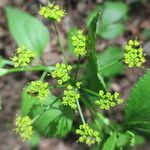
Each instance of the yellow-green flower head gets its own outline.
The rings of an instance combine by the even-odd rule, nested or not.
[[[96,131],[90,128],[88,124],[82,124],[84,125],[80,125],[79,127],[80,128],[76,130],[76,134],[80,135],[79,140],[78,138],[78,142],[80,142],[84,143],[84,142],[89,145],[91,145],[97,143],[99,144],[101,141],[101,139],[98,131]]]
[[[76,101],[80,98],[80,95],[77,91],[77,89],[70,85],[68,85],[66,90],[64,91],[64,95],[62,99],[63,99],[63,100],[62,104],[68,106],[69,106],[73,109],[76,109],[77,107]]]
[[[46,6],[41,7],[39,13],[40,15],[48,19],[57,21],[58,22],[62,21],[61,20],[66,14],[65,9],[64,11],[61,7],[60,9],[60,6],[56,5],[53,4],[55,3],[48,3],[48,5]]]
[[[128,42],[125,47],[124,60],[125,63],[130,67],[141,67],[145,61],[145,54],[143,52],[143,48],[141,46],[140,42],[136,40],[132,40],[128,41]]]
[[[48,87],[48,83],[45,83],[39,80],[37,81],[32,81],[27,89],[27,93],[33,97],[37,97],[41,102],[43,104],[45,100],[48,95],[49,91]]]
[[[17,52],[11,59],[14,64],[14,65],[16,68],[19,67],[27,67],[30,63],[36,56],[36,55],[33,51],[28,49],[27,47],[23,46],[22,46],[17,49],[16,50]]]
[[[60,85],[69,80],[70,79],[69,75],[69,71],[73,70],[72,69],[72,67],[70,65],[62,64],[57,63],[55,66],[56,67],[55,71],[53,71],[51,75],[52,75],[53,78],[58,78],[58,84],[60,84]]]
[[[33,134],[32,120],[27,116],[23,117],[17,116],[16,119],[15,123],[16,127],[15,129],[14,129],[16,133],[20,135],[20,137],[24,140],[22,141],[29,140],[30,140]]]
[[[95,101],[95,105],[96,103],[101,109],[108,110],[111,108],[109,107],[113,107],[117,104],[119,104],[123,103],[123,99],[119,98],[119,93],[115,92],[116,93],[112,94],[108,92],[105,94],[104,95],[104,91],[100,90],[99,93],[100,99]]]
[[[86,36],[83,35],[83,30],[79,30],[77,31],[76,31],[72,37],[72,43],[74,47],[75,51],[74,49],[76,55],[81,56],[85,56],[87,54],[86,47]]]

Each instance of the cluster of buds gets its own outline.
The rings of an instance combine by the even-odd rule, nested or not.
[[[59,7],[61,6],[55,5],[52,3],[48,3],[48,5],[46,6],[41,7],[39,13],[40,15],[50,20],[54,20],[55,21],[60,22],[61,20],[66,14],[65,10],[64,10],[61,8]]]
[[[66,90],[64,91],[64,95],[62,99],[63,99],[63,100],[62,104],[65,105],[69,106],[73,109],[76,109],[77,107],[76,101],[77,103],[77,101],[80,97],[80,95],[77,91],[77,89],[70,85],[68,85]],[[78,81],[77,84],[76,84],[78,88],[80,88],[80,84]]]
[[[87,54],[86,47],[86,36],[83,35],[83,30],[77,30],[79,31],[75,31],[77,32],[73,34],[75,35],[72,36],[72,43],[75,49],[75,54],[79,56],[85,56]]]
[[[16,133],[20,135],[20,137],[24,140],[22,141],[29,140],[30,140],[33,134],[32,120],[27,116],[23,117],[17,116],[16,119],[16,123],[15,121],[16,128],[14,129]]]
[[[115,92],[116,93],[112,94],[108,92],[105,94],[104,95],[104,91],[100,90],[99,93],[100,99],[95,101],[95,105],[96,103],[101,109],[108,110],[111,108],[109,107],[113,107],[117,104],[119,104],[123,103],[123,99],[119,98],[119,93]]]
[[[125,63],[128,64],[129,67],[141,67],[142,65],[145,61],[145,54],[143,54],[143,48],[141,46],[139,41],[135,40],[130,40],[125,47],[124,60]]]
[[[70,79],[69,75],[69,71],[73,70],[71,69],[73,68],[69,65],[56,63],[58,64],[55,65],[56,69],[56,70],[52,72],[52,77],[54,78],[58,78],[58,84],[60,84],[60,85],[69,80]]]
[[[39,80],[37,81],[32,81],[30,84],[27,89],[27,93],[33,97],[36,97],[41,101],[42,105],[45,100],[49,92],[48,85],[48,83],[45,83]]]
[[[80,135],[79,140],[78,138],[78,142],[82,142],[83,143],[84,142],[90,146],[91,145],[97,143],[99,144],[101,141],[101,139],[98,131],[96,131],[90,128],[88,124],[82,124],[84,125],[80,125],[79,127],[80,128],[76,130],[76,134]]]
[[[27,47],[23,46],[22,46],[17,49],[15,50],[17,51],[16,54],[17,55],[14,55],[11,59],[14,64],[14,65],[16,68],[19,67],[27,67],[30,63],[36,56],[36,55],[33,51],[28,49]]]

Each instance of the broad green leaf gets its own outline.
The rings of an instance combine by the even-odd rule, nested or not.
[[[148,70],[146,74],[141,78],[138,81],[135,85],[130,94],[125,108],[125,116],[126,124],[128,127],[130,129],[142,132],[149,134],[150,134],[150,70]]]
[[[10,31],[12,35],[16,41],[18,45],[25,45],[31,49],[36,51],[38,53],[36,54],[42,55],[43,51],[48,43],[49,39],[49,34],[48,30],[41,21],[40,21],[36,18],[20,10],[14,8],[8,7],[6,7],[6,15],[8,22],[8,26]]]
[[[72,53],[71,54],[75,55],[74,51],[74,47],[72,43],[72,34],[76,32],[77,30],[77,28],[71,28],[68,33],[67,35],[67,39],[68,51]]]
[[[117,138],[117,135],[115,131],[114,134],[113,132],[104,144],[103,149],[104,150],[115,150]]]
[[[128,9],[128,7],[125,3],[121,2],[105,2],[103,7],[102,16],[102,24],[104,25],[108,25],[115,22],[121,20],[119,19],[123,19],[126,18]]]
[[[44,111],[44,113],[35,121],[34,125],[37,130],[43,135],[47,136],[48,137],[62,137],[66,135],[71,129],[72,128],[73,116],[73,110],[72,110],[68,108],[64,108],[60,106],[62,105],[56,102],[48,110]],[[36,117],[36,115],[41,113],[43,112],[43,108],[40,106],[36,106],[32,109],[31,113],[33,117]],[[60,101],[59,98],[58,101]]]
[[[106,26],[101,25],[97,27],[97,35],[98,35],[105,39],[111,39],[119,36],[123,33],[124,29],[124,26],[123,25],[119,23],[115,23],[115,24],[106,25]]]
[[[105,52],[99,53],[97,54],[97,58],[98,70],[102,70],[101,72],[103,76],[108,77],[108,78],[120,73],[122,73],[124,69],[124,64],[120,61],[119,60],[123,58],[123,50],[120,48],[116,46],[111,46],[107,48],[103,51]],[[110,65],[111,64],[112,64],[114,65]],[[114,61],[114,64],[113,63]],[[115,63],[116,62],[118,63]]]
[[[28,95],[24,89],[23,95],[21,111],[23,116],[28,115],[32,118],[34,118],[40,114],[40,115],[36,121],[34,122],[34,126],[37,131],[42,135],[44,135],[48,137],[60,137],[64,136],[71,130],[73,121],[74,111],[61,105],[60,99],[58,99],[54,96],[50,94],[48,96],[46,99],[45,104],[44,102],[43,107],[40,103],[39,100]]]
[[[86,84],[87,84],[86,86],[90,89],[97,92],[101,87],[101,83],[97,75],[98,71],[97,59],[96,57],[95,42],[95,34],[97,25],[97,21],[99,16],[98,14],[93,20],[90,25],[89,27],[88,40],[87,39],[88,43],[87,45],[88,45],[89,54],[87,63],[86,72]]]

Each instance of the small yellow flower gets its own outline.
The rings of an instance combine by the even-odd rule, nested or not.
[[[96,103],[101,109],[108,110],[111,108],[109,107],[113,107],[117,104],[119,104],[123,103],[123,99],[119,98],[119,93],[115,92],[116,93],[112,94],[108,92],[105,94],[104,95],[104,91],[100,90],[99,93],[100,99],[95,101],[95,105]]]
[[[78,138],[78,142],[80,142],[84,143],[84,142],[90,146],[91,145],[97,143],[99,144],[101,141],[101,139],[98,131],[96,131],[90,128],[88,124],[82,124],[84,125],[80,125],[79,127],[80,128],[76,130],[76,134],[80,135],[79,140]]]
[[[141,67],[145,61],[145,54],[143,52],[143,48],[141,46],[139,41],[135,40],[132,40],[128,41],[128,42],[126,46],[125,46],[124,61],[129,67]]]
[[[39,80],[37,81],[32,81],[27,89],[27,93],[31,95],[32,97],[36,97],[40,99],[39,100],[41,101],[42,105],[46,99],[46,98],[48,95],[49,91],[48,87],[48,83],[45,83]]]
[[[14,64],[14,65],[16,68],[19,67],[27,67],[30,63],[36,56],[35,52],[34,52],[26,47],[24,46],[19,47],[16,51],[17,51],[16,55],[14,55],[11,59]]]
[[[46,6],[41,7],[43,6],[41,6],[39,13],[39,14],[48,19],[57,21],[58,22],[62,21],[61,20],[66,14],[65,10],[64,10],[61,8],[59,7],[61,6],[55,5],[52,3],[48,3],[48,5]]]
[[[62,104],[68,106],[69,106],[73,109],[76,109],[77,107],[76,101],[80,98],[80,95],[74,87],[70,85],[68,85],[67,88],[68,89],[64,91],[64,95],[62,99],[63,99],[63,100]]]
[[[69,75],[69,71],[73,70],[71,69],[73,68],[69,65],[56,63],[58,64],[55,65],[56,69],[56,70],[52,72],[52,77],[54,78],[58,78],[58,84],[60,84],[60,85],[69,80],[70,79]]]
[[[86,47],[86,36],[83,35],[83,30],[77,30],[79,31],[75,31],[77,32],[73,34],[75,35],[72,36],[72,43],[75,49],[75,51],[76,55],[83,56],[85,56],[87,54]]]
[[[33,134],[32,120],[27,116],[23,117],[17,116],[16,119],[16,123],[15,121],[16,128],[14,130],[16,133],[20,135],[20,137],[24,140],[22,141],[29,140],[30,140]]]

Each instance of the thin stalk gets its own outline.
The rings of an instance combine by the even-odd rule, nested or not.
[[[98,72],[100,72],[113,65],[121,61],[122,59],[123,58],[120,59],[115,61],[111,63],[106,66],[99,69]]]
[[[67,62],[67,60],[64,53],[64,49],[61,43],[61,42],[58,30],[56,25],[54,21],[53,23],[56,33],[57,37],[60,48],[63,55],[63,57],[65,64],[69,64]]]
[[[81,109],[78,99],[77,102],[76,102],[78,107],[78,111],[80,116],[83,123],[84,125],[86,123]]]
[[[43,81],[44,81],[45,77],[46,79],[47,71],[44,71],[41,76],[40,80]]]
[[[30,71],[28,72],[33,71],[44,71],[51,72],[56,68],[54,67],[49,67],[39,66],[35,66],[33,67],[19,68],[18,68],[4,69],[8,72],[6,74],[18,72]]]
[[[99,96],[100,95],[95,92],[88,89],[82,88],[81,89],[85,91],[86,91],[86,92],[96,96],[99,97]]]
[[[74,82],[76,82],[77,77],[79,70],[80,66],[80,62],[81,56],[78,57],[77,67],[74,78]]]

